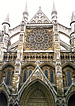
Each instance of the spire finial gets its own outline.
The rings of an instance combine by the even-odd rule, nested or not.
[[[10,27],[9,17],[9,13],[8,13],[3,23],[1,24],[3,25],[5,23],[9,25]]]
[[[53,7],[52,11],[56,11],[54,0],[53,1]]]
[[[5,22],[9,23],[9,13],[8,13],[5,19]]]
[[[26,2],[25,9],[23,13],[24,22],[27,23],[29,14],[28,13],[27,2],[26,0]]]
[[[25,8],[24,12],[28,13],[27,1],[26,2]]]
[[[75,21],[75,11],[72,12],[71,22]]]
[[[54,0],[53,1],[53,3],[52,14],[54,13],[58,14],[57,13],[55,6]]]
[[[41,6],[39,6],[39,10],[41,10]]]

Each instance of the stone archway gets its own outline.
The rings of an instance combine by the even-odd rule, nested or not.
[[[7,106],[7,99],[4,93],[0,93],[0,106]]]
[[[34,82],[36,83],[31,84],[27,87],[26,88],[23,92],[20,99],[21,99],[20,104],[20,106],[54,106],[54,102],[53,95],[52,95],[50,90],[45,86],[45,84],[38,81]]]
[[[74,94],[69,98],[68,105],[69,106],[75,106],[75,94]]]
[[[35,88],[35,90],[31,95],[28,101],[27,106],[48,106],[48,103],[44,94],[38,87],[36,90]]]

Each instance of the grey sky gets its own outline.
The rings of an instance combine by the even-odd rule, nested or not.
[[[51,15],[53,0],[0,0],[1,1],[0,4],[0,26],[2,22],[3,22],[9,12],[10,20],[11,27],[12,27],[16,26],[20,24],[22,19],[22,14],[24,10],[26,1],[28,2],[29,19],[30,20],[35,14],[38,10],[40,5],[42,10],[51,21]],[[55,2],[56,9],[58,13],[58,22],[61,24],[65,25],[69,27],[69,26],[71,19],[72,11],[75,11],[75,0],[54,0]]]

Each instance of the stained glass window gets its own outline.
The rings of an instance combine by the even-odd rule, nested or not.
[[[26,80],[27,72],[27,70],[24,71],[23,82],[27,81]]]
[[[29,77],[32,72],[32,70],[29,71]]]
[[[39,29],[36,30],[36,29],[32,30],[31,32],[27,32],[26,43],[28,48],[29,47],[31,49],[40,50],[44,49],[45,50],[51,47],[52,47],[52,35],[50,34],[51,33],[45,30]]]
[[[45,70],[45,74],[48,79],[48,72],[49,71]]]
[[[8,71],[7,76],[6,84],[9,85],[10,83],[10,77],[11,73],[12,72]]]
[[[53,82],[53,72],[54,71],[50,70],[50,82]]]
[[[70,71],[67,71],[67,81],[69,87],[71,84],[71,75]]]
[[[65,86],[65,77],[63,75],[63,86]]]

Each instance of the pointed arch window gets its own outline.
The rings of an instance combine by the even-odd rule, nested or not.
[[[67,81],[69,87],[71,84],[71,75],[70,71],[67,71]]]
[[[27,81],[26,80],[27,72],[27,70],[24,71],[23,82]]]
[[[65,86],[65,77],[63,75],[63,86]]]
[[[50,82],[54,82],[53,77],[53,72],[54,71],[50,70]]]
[[[49,71],[45,70],[45,74],[48,79],[48,72]]]
[[[10,83],[10,79],[11,73],[12,72],[8,71],[7,76],[6,84],[9,85]]]
[[[31,75],[32,71],[31,69],[29,72],[29,77]]]

